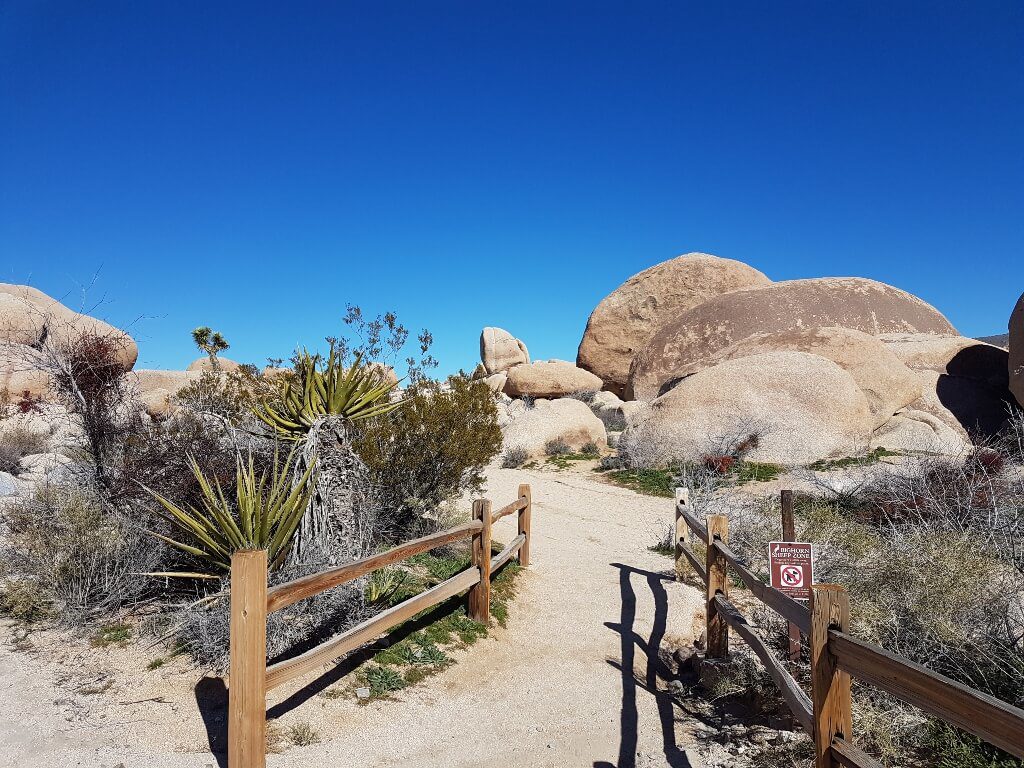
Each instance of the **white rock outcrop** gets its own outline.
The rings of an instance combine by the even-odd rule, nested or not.
[[[604,425],[585,403],[570,397],[550,400],[538,400],[531,407],[522,401],[515,401],[499,409],[499,420],[503,433],[503,450],[522,449],[529,458],[542,458],[545,454],[545,446],[551,441],[562,440],[573,450],[578,450],[589,443],[593,443],[603,450],[608,444]]]
[[[480,356],[487,374],[494,374],[506,371],[512,367],[530,362],[529,352],[525,344],[506,330],[495,327],[486,327],[481,331],[480,342]]]

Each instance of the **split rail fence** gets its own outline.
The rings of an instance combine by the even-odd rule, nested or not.
[[[229,679],[228,768],[264,768],[266,763],[266,691],[329,664],[379,637],[389,630],[424,611],[468,590],[468,614],[473,620],[486,624],[490,616],[490,576],[516,555],[519,565],[529,566],[530,554],[532,497],[530,485],[520,485],[517,499],[493,513],[489,500],[474,500],[472,522],[401,544],[385,552],[269,588],[267,558],[265,550],[236,551],[231,560],[230,674]],[[439,584],[384,611],[300,655],[267,665],[266,626],[268,614],[429,550],[464,539],[472,539],[471,566]],[[518,515],[518,535],[498,554],[491,556],[491,531],[493,522],[513,513]]]
[[[1019,758],[1024,758],[1024,711],[849,634],[850,603],[844,587],[830,584],[812,585],[809,608],[761,581],[728,545],[728,518],[724,515],[709,515],[703,524],[691,511],[688,488],[676,489],[675,530],[676,573],[680,576],[687,561],[706,586],[706,659],[723,659],[728,656],[730,628],[740,636],[763,663],[792,713],[815,743],[815,768],[881,768],[880,764],[853,744],[851,697],[851,676],[884,691]],[[730,568],[758,600],[790,622],[791,658],[794,640],[799,651],[799,633],[808,638],[812,694],[810,698],[728,598],[728,572]],[[703,562],[690,545],[691,530],[707,548]],[[791,497],[783,494],[784,523],[787,506],[791,515]]]

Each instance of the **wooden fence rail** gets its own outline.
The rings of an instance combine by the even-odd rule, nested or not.
[[[730,628],[745,641],[765,666],[795,718],[812,737],[815,745],[815,768],[881,768],[879,763],[852,744],[851,676],[880,689],[1019,758],[1024,758],[1024,710],[968,687],[870,643],[853,638],[849,633],[849,599],[842,585],[813,584],[809,608],[761,581],[728,546],[728,521],[725,515],[710,515],[703,525],[690,508],[689,489],[676,489],[675,530],[676,574],[680,579],[688,563],[707,589],[707,658],[725,658],[728,654]],[[730,567],[756,598],[790,622],[790,656],[801,632],[808,637],[811,672],[811,697],[807,695],[728,598],[728,573]],[[691,530],[707,549],[703,565],[690,544]],[[783,494],[783,509],[792,513],[792,497]],[[783,531],[791,539],[792,530]]]
[[[385,552],[267,589],[267,558],[265,550],[238,551],[231,557],[231,606],[228,740],[228,768],[266,768],[266,693],[273,688],[329,664],[368,643],[424,611],[468,590],[468,613],[476,622],[487,623],[490,616],[490,575],[516,556],[521,567],[529,565],[531,529],[532,496],[529,484],[520,485],[517,499],[492,514],[489,500],[474,501],[472,522],[401,544]],[[434,548],[465,539],[472,539],[472,562],[468,568],[437,585],[386,610],[302,654],[267,666],[266,625],[268,614]],[[518,512],[518,534],[499,554],[491,556],[491,523]]]

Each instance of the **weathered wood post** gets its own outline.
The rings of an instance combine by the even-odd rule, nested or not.
[[[264,768],[266,761],[266,634],[267,612],[267,554],[265,550],[243,550],[233,554],[231,560],[230,607],[230,655],[228,741],[228,768]]]
[[[715,608],[714,599],[717,594],[728,596],[727,560],[713,545],[716,540],[727,543],[728,535],[728,518],[724,515],[708,515],[707,520],[708,537],[706,562],[707,588],[706,621],[707,633],[706,658],[727,658],[729,649],[728,624]]]
[[[517,519],[518,525],[518,533],[526,536],[524,542],[520,548],[518,554],[518,564],[523,567],[529,566],[530,560],[531,526],[532,504],[532,492],[530,484],[521,484],[519,487],[519,497],[526,500],[525,506],[519,510]]]
[[[469,616],[475,621],[485,624],[489,621],[491,548],[492,509],[490,500],[482,499],[473,502],[473,518],[482,522],[482,529],[474,534],[472,540],[472,563],[480,570],[480,582],[469,589]]]
[[[681,582],[683,575],[683,565],[684,561],[683,546],[688,545],[689,541],[688,526],[682,514],[684,508],[689,509],[689,488],[675,488],[675,513],[674,530],[675,540],[674,547],[676,580]]]
[[[840,736],[852,743],[852,717],[850,675],[839,668],[835,658],[829,651],[828,631],[833,628],[846,632],[849,624],[849,600],[845,589],[839,585],[813,585],[810,605],[811,615],[810,654],[812,680],[813,736],[815,747],[815,768],[833,768],[831,746],[835,736]]]
[[[781,490],[781,502],[783,541],[791,542],[796,540],[793,506],[793,490]],[[799,628],[793,622],[788,622],[789,658],[791,662],[799,662],[801,651],[801,636]]]

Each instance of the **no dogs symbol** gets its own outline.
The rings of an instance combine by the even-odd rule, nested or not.
[[[788,566],[781,569],[781,578],[785,586],[791,588],[803,587],[803,568]]]

